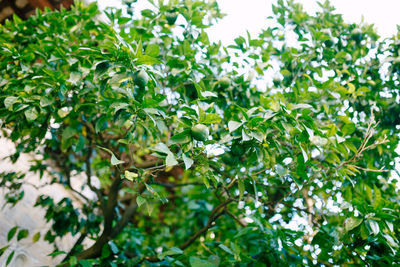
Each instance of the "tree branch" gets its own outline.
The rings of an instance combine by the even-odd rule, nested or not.
[[[63,262],[64,262],[68,261],[71,256],[76,252],[77,246],[78,246],[83,242],[86,237],[88,233],[87,231],[84,231],[76,241],[69,252],[68,253],[64,258],[62,261]]]
[[[214,222],[222,215],[226,212],[226,206],[230,203],[235,200],[230,198],[224,202],[215,207],[211,212],[208,220],[205,226],[203,227],[195,233],[185,242],[178,247],[182,250],[186,249],[188,247],[193,243],[197,240],[196,239],[206,232],[212,227]],[[145,260],[149,261],[150,262],[157,262],[161,260],[156,256],[148,256],[143,258],[142,258],[139,264]]]
[[[227,205],[233,201],[233,199],[228,199],[228,200],[220,204],[211,211],[207,224],[202,228],[190,237],[186,242],[179,246],[179,248],[183,250],[185,249],[193,243],[198,237],[204,233],[210,228],[211,228],[214,221],[224,213],[224,211],[220,211],[220,210],[224,210]]]
[[[212,227],[216,219],[222,215],[225,211],[223,211],[216,213],[214,216],[210,217],[206,225],[197,232],[190,237],[186,242],[179,246],[179,248],[183,250],[190,246],[199,236],[208,231],[208,229]]]
[[[89,187],[96,195],[100,203],[101,208],[104,214],[105,210],[105,206],[104,199],[101,192],[98,188],[94,187],[91,180],[92,174],[90,160],[92,153],[92,146],[91,148],[92,143],[90,139],[89,140],[90,143],[88,153],[85,159],[87,181],[87,183]]]
[[[245,224],[238,218],[232,213],[228,210],[226,209],[225,211],[227,215],[228,215],[234,219],[237,223],[243,227],[246,227],[246,224]]]
[[[122,217],[118,222],[111,234],[112,238],[119,234],[122,230],[128,223],[131,219],[136,210],[137,210],[138,206],[136,202],[136,196],[140,195],[146,189],[145,184],[149,178],[145,178],[142,184],[139,186],[138,191],[131,199],[129,206],[126,209]]]
[[[104,227],[103,231],[101,235],[92,246],[78,254],[76,259],[85,259],[92,258],[100,256],[103,246],[111,239],[112,229],[112,223],[114,218],[115,212],[115,207],[117,203],[119,189],[122,181],[119,170],[116,169],[117,174],[117,178],[113,182],[111,186],[109,191],[107,203],[105,207],[104,218]]]
[[[204,186],[204,183],[197,182],[187,183],[176,184],[170,183],[152,182],[154,183],[149,183],[149,184],[162,186],[168,188],[182,187],[187,186],[193,185],[200,186]]]

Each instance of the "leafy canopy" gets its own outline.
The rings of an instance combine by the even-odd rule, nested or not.
[[[95,3],[88,6],[78,3],[70,10],[39,12],[24,22],[17,17],[0,27],[0,115],[3,135],[15,142],[16,152],[9,157],[15,162],[21,153],[33,153],[39,155],[30,169],[61,184],[83,200],[79,207],[67,197],[58,203],[46,195],[40,196],[36,205],[43,207],[52,228],[42,236],[16,228],[11,229],[8,237],[43,239],[51,243],[70,233],[77,238],[76,246],[65,252],[55,251],[52,255],[66,253],[64,264],[87,266],[108,262],[111,266],[218,266],[383,265],[399,263],[399,194],[393,174],[400,120],[398,100],[399,56],[399,35],[383,40],[376,34],[372,25],[346,23],[328,2],[320,3],[320,11],[313,15],[307,14],[298,2],[278,0],[273,7],[274,15],[259,36],[239,36],[228,48],[209,40],[206,29],[223,16],[215,1],[191,0],[172,0],[167,4],[149,0],[153,8],[142,10],[140,16],[134,16],[135,1],[126,1],[126,12],[112,8],[106,10],[108,22],[104,24]],[[7,203],[14,204],[23,197],[24,173],[2,172],[0,185],[8,188]],[[96,196],[90,198],[72,185],[79,179]],[[86,245],[90,238],[95,244]]]

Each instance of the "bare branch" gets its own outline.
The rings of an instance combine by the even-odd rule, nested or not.
[[[228,200],[220,204],[212,210],[207,223],[206,225],[190,237],[186,242],[179,246],[179,248],[183,250],[190,246],[198,237],[204,233],[210,228],[214,225],[213,224],[217,218],[221,216],[225,211],[224,210],[227,205],[233,201],[233,199],[228,199]]]
[[[68,253],[64,258],[62,262],[66,262],[76,251],[78,245],[79,246],[83,242],[86,237],[88,233],[87,231],[86,231],[82,233],[76,241],[69,252]]]
[[[243,227],[244,227],[248,226],[244,223],[238,218],[228,210],[226,208],[225,213],[234,219],[237,223]]]
[[[212,210],[206,225],[195,233],[184,243],[179,246],[179,248],[183,250],[190,246],[190,245],[196,241],[196,239],[206,232],[213,226],[215,221],[222,215],[226,212],[226,206],[230,203],[236,199],[229,199],[222,203],[221,203]],[[161,260],[156,256],[148,256],[143,258],[142,258],[139,263],[139,264],[145,260],[149,261],[150,262],[157,262]]]
[[[382,168],[377,170],[375,169],[364,168],[356,165],[350,164],[348,164],[346,165],[360,170],[371,172],[377,172],[381,173],[382,172],[387,172],[390,170],[385,170],[384,167],[380,167]]]
[[[112,238],[119,234],[132,218],[133,214],[137,211],[138,206],[136,202],[136,196],[140,195],[146,189],[145,184],[149,178],[148,177],[144,179],[143,183],[139,186],[138,191],[134,196],[132,196],[129,206],[126,209],[122,216],[122,217],[114,228],[111,234]]]
[[[151,183],[147,183],[153,185],[159,185],[168,188],[182,187],[187,186],[193,185],[196,186],[204,186],[204,183],[197,182],[187,183],[182,183],[178,184],[168,183],[155,182]]]
[[[374,170],[366,168],[363,168],[351,163],[356,163],[357,160],[362,157],[363,153],[368,150],[372,149],[379,145],[387,143],[389,141],[385,135],[383,139],[384,140],[377,141],[367,146],[368,143],[371,138],[375,132],[375,129],[378,125],[380,123],[375,121],[375,117],[373,111],[375,106],[374,104],[371,108],[371,118],[369,123],[368,124],[366,132],[364,138],[356,152],[351,158],[342,162],[338,167],[339,168],[346,166],[352,167],[361,170],[365,171],[378,172],[384,172],[383,167],[379,170]]]

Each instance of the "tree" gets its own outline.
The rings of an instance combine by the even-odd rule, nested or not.
[[[24,22],[16,17],[0,28],[0,67],[1,74],[0,117],[4,135],[16,144],[17,150],[11,157],[14,162],[23,151],[43,155],[31,169],[41,173],[49,172],[53,183],[61,183],[83,199],[86,203],[79,209],[68,198],[57,203],[43,194],[36,203],[46,209],[46,218],[53,224],[43,239],[51,243],[56,237],[68,234],[79,236],[75,246],[66,255],[63,265],[109,264],[113,266],[214,266],[387,265],[400,263],[399,246],[400,201],[394,163],[397,156],[399,115],[399,35],[383,40],[374,32],[373,25],[346,23],[328,2],[320,3],[320,11],[313,15],[307,14],[298,2],[280,0],[273,6],[274,16],[259,36],[239,36],[228,48],[209,40],[205,30],[223,16],[215,1],[191,0],[162,2],[148,1],[153,8],[143,10],[138,18],[133,15],[134,1],[126,1],[128,14],[113,8],[105,11],[110,23],[102,23],[95,3],[88,6],[78,3],[70,10],[39,12]],[[2,173],[2,186],[8,186],[7,202],[18,202],[24,173]],[[71,180],[83,178],[86,186],[95,193],[96,198],[89,198],[71,187]],[[82,246],[84,239],[94,239],[94,245]],[[92,184],[95,179],[100,180],[100,188]]]

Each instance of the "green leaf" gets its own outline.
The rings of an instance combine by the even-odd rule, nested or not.
[[[139,207],[140,207],[147,202],[147,200],[141,196],[139,194],[136,198],[136,202],[138,206]]]
[[[4,105],[8,110],[12,111],[12,105],[18,101],[18,97],[13,96],[10,96],[6,97],[4,101]]]
[[[100,76],[106,72],[110,66],[109,62],[105,61],[98,63],[95,68],[95,74],[96,76]]]
[[[301,145],[300,148],[304,159],[304,163],[306,163],[308,160],[308,156],[304,149],[303,149]]]
[[[124,162],[124,161],[117,159],[115,155],[113,153],[111,156],[111,163],[112,165],[116,165],[123,164]]]
[[[200,120],[199,119],[199,123],[209,124],[216,123],[220,123],[222,119],[221,118],[218,114],[210,113],[211,114],[206,114],[206,116]]]
[[[147,210],[149,216],[151,216],[152,213],[154,209],[154,205],[152,205],[148,202],[146,202],[146,206]]]
[[[365,184],[365,190],[366,196],[367,196],[369,201],[372,203],[373,201],[373,194],[372,190],[369,186]]]
[[[7,258],[6,262],[6,266],[8,266],[13,258],[15,253],[15,251],[12,251]]]
[[[194,163],[193,159],[192,159],[185,155],[187,154],[183,153],[182,155],[182,159],[183,159],[185,165],[185,169],[190,169],[190,168],[193,164]]]
[[[229,121],[228,124],[228,128],[230,133],[235,131],[237,129],[243,124],[235,121]]]
[[[112,252],[115,254],[117,254],[119,251],[118,247],[116,245],[113,241],[109,241],[108,243]]]
[[[355,130],[356,128],[354,123],[347,123],[349,124],[345,124],[342,128],[343,137],[344,136],[351,135]]]
[[[103,246],[101,254],[101,258],[103,259],[107,258],[111,255],[111,251],[109,246]]]
[[[344,191],[343,195],[345,200],[348,202],[350,202],[352,198],[352,192],[353,188],[351,186],[347,186],[345,190]]]
[[[66,117],[69,113],[70,111],[63,109],[59,109],[57,112],[58,116],[61,118],[62,118]]]
[[[156,57],[158,56],[160,52],[160,48],[159,45],[155,44],[150,44],[148,45],[147,46],[145,52],[146,55],[152,57]]]
[[[81,136],[80,134],[78,141],[78,142],[75,148],[75,152],[78,152],[82,150],[85,144],[85,139],[82,134]]]
[[[290,77],[291,76],[291,72],[289,70],[285,69],[284,69],[280,71],[282,75],[286,77]]]
[[[9,231],[7,236],[7,240],[10,241],[14,236],[15,235],[18,228],[18,226],[16,226],[11,229]]]
[[[141,57],[143,52],[143,48],[141,40],[140,40],[137,45],[135,55],[137,58]]]
[[[250,130],[249,135],[254,138],[261,143],[262,143],[264,138],[263,134],[262,134],[259,132],[253,131],[251,131]]]
[[[281,107],[278,101],[277,101],[273,99],[271,99],[269,105],[268,105],[270,109],[274,112],[276,112],[280,111]]]
[[[348,88],[348,93],[351,94],[355,92],[355,86],[351,83],[346,84],[348,85],[349,89]]]
[[[117,88],[122,85],[121,84],[130,80],[132,78],[126,74],[128,73],[122,73],[118,74],[114,74],[110,80],[108,81],[112,88]]]
[[[19,241],[24,238],[25,238],[29,235],[29,231],[26,229],[20,229],[17,236],[17,240]]]
[[[117,165],[122,164],[125,162],[120,160],[114,155],[114,153],[112,151],[106,148],[98,146],[100,148],[106,151],[111,154],[111,161],[110,161],[112,165]]]
[[[167,155],[166,160],[166,165],[167,167],[171,167],[176,165],[179,164],[175,157],[172,153],[171,153]]]
[[[72,266],[76,266],[78,264],[78,260],[77,260],[76,256],[71,256],[69,260],[69,265]]]
[[[101,117],[96,121],[95,128],[96,133],[98,133],[107,128],[107,118],[104,116]]]
[[[278,164],[275,166],[275,170],[278,175],[282,177],[287,174],[288,170],[286,168],[279,164]]]
[[[158,256],[158,258],[163,259],[167,256],[183,254],[183,251],[180,249],[176,247],[173,247],[169,249],[169,250],[162,253]]]
[[[168,147],[168,146],[163,143],[158,143],[152,147],[151,146],[151,150],[164,154],[172,154],[172,153]]]
[[[206,98],[209,97],[217,97],[219,96],[215,93],[210,91],[201,91],[200,93],[202,97]]]
[[[374,220],[367,220],[369,226],[373,234],[375,235],[379,234],[380,230],[378,222],[377,222]]]
[[[312,109],[312,106],[308,104],[302,103],[298,104],[294,104],[287,107],[292,110],[299,109]]]
[[[385,233],[386,234],[383,234],[384,237],[390,246],[394,248],[398,248],[399,246],[397,239],[395,242],[395,239],[391,236],[390,235]]]
[[[192,256],[189,260],[191,267],[218,267],[215,264],[205,260],[201,259],[197,257]]]
[[[41,234],[42,233],[38,232],[37,233],[33,235],[32,239],[33,243],[36,243],[40,238]]]
[[[54,103],[54,99],[50,98],[52,99],[45,97],[41,97],[40,101],[40,105],[41,107],[45,107],[50,105]]]
[[[348,232],[352,230],[358,226],[364,221],[362,220],[364,219],[355,217],[352,217],[348,218],[345,222],[345,231]]]
[[[47,255],[48,256],[53,257],[64,254],[68,254],[64,251],[55,251]]]
[[[171,137],[169,141],[167,142],[170,144],[183,144],[187,143],[191,141],[191,133],[189,129],[186,130]]]
[[[78,261],[81,266],[84,267],[90,267],[94,266],[87,260],[84,260],[82,259]]]
[[[137,173],[131,172],[126,170],[124,174],[124,177],[128,180],[132,181],[139,176]]]
[[[231,251],[232,250],[223,244],[221,244],[218,246],[226,252],[232,255],[233,255],[235,254]]]
[[[77,130],[73,127],[67,127],[67,129],[66,127],[62,133],[62,138],[63,140],[67,140],[71,138],[75,135],[76,131]]]
[[[0,249],[0,258],[4,253],[10,246],[11,245],[6,245],[8,246],[5,246],[1,248]]]
[[[13,18],[12,19],[15,24],[18,25],[22,23],[22,19],[15,13],[13,13],[12,16]]]
[[[365,223],[364,222],[361,226],[360,231],[360,235],[363,240],[366,240],[370,235],[370,234],[367,228]]]
[[[381,193],[378,187],[377,188],[375,184],[374,187],[374,197],[375,195],[373,203],[374,204],[374,208],[378,208],[380,206],[382,202],[382,198]]]
[[[199,96],[200,99],[204,99],[203,95],[202,97],[202,92],[205,91],[198,83],[193,82],[194,85],[198,96]]]
[[[141,57],[137,59],[135,63],[138,65],[153,65],[161,63],[161,61],[159,59],[145,55],[141,56]]]
[[[38,113],[35,108],[31,108],[29,109],[24,112],[25,116],[29,122],[36,120],[38,116]]]
[[[70,82],[74,85],[77,85],[78,81],[82,79],[82,76],[80,72],[72,72],[71,71],[70,76],[68,80]]]

